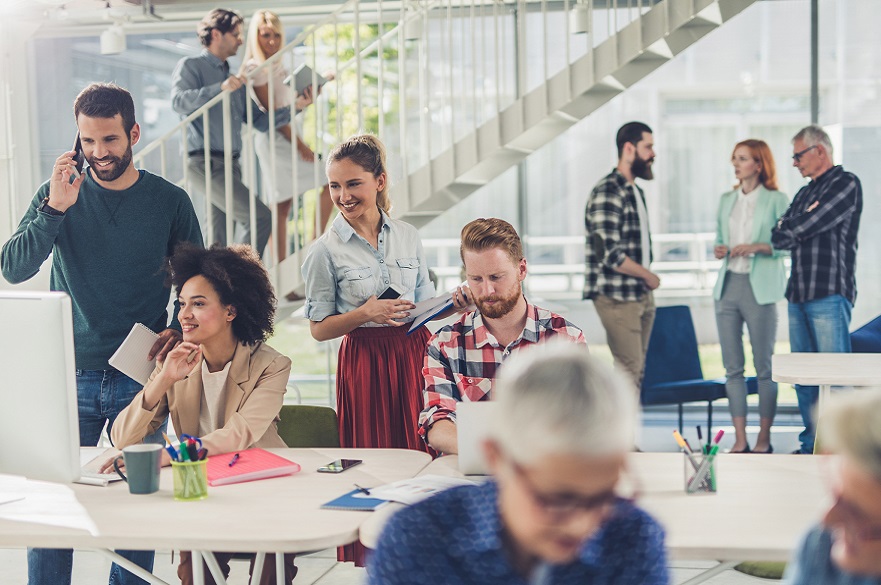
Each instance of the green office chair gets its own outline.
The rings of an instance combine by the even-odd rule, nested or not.
[[[340,447],[337,415],[334,409],[326,406],[297,405],[284,405],[280,412],[280,420],[277,425],[279,435],[289,448],[336,448]],[[245,553],[237,553],[231,558],[235,560],[250,561],[251,554]]]
[[[336,448],[340,447],[337,415],[334,409],[326,406],[296,405],[287,405],[282,407],[278,424],[278,432],[283,441],[291,448],[310,448],[317,447]]]

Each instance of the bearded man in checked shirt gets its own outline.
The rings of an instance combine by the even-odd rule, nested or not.
[[[655,315],[655,305],[652,291],[660,286],[660,278],[649,269],[652,258],[648,215],[643,191],[636,183],[636,179],[653,180],[652,166],[655,158],[653,134],[650,127],[640,122],[628,122],[617,131],[616,140],[619,160],[616,167],[594,187],[588,199],[585,214],[586,239],[584,299],[592,299],[607,336],[607,341],[617,367],[630,375],[636,394],[642,383],[646,353]]]
[[[456,407],[459,401],[490,400],[497,372],[503,362],[525,347],[551,339],[566,340],[583,345],[587,353],[585,338],[580,329],[557,314],[528,303],[523,293],[522,284],[528,271],[519,235],[510,223],[497,218],[481,219],[470,222],[462,229],[460,253],[468,283],[455,291],[453,300],[457,308],[473,303],[477,310],[466,311],[458,321],[439,330],[429,341],[423,369],[425,381],[424,399],[425,407],[419,418],[419,433],[434,450],[446,454],[458,453],[456,422]]]

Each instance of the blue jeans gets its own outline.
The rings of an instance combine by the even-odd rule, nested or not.
[[[108,425],[108,435],[117,416],[132,400],[143,386],[116,370],[76,370],[80,441],[80,446],[96,446],[106,421]],[[27,549],[28,569],[28,585],[70,585],[73,559],[73,551],[69,549]],[[146,582],[114,563],[110,569],[109,585],[148,585]],[[154,559],[154,551],[116,551],[122,556],[152,573]],[[145,442],[163,442],[161,432],[164,428],[163,424],[157,432],[145,438]]]
[[[790,303],[788,307],[790,342],[792,352],[850,353],[851,349],[849,327],[851,318],[852,304],[841,295],[832,295],[824,298],[800,303]],[[818,400],[819,392],[818,386],[807,386],[795,384],[800,413],[806,429],[799,435],[802,452],[812,453],[814,448],[815,432],[812,411]]]

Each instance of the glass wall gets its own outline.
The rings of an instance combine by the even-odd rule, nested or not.
[[[524,161],[524,172],[499,179],[519,191],[522,226],[528,236],[528,258],[532,266],[572,264],[571,273],[583,260],[583,211],[590,189],[617,164],[613,135],[620,125],[634,119],[645,121],[655,130],[657,156],[654,181],[645,183],[652,229],[660,241],[669,233],[672,244],[659,243],[660,261],[697,260],[676,235],[713,233],[719,196],[733,187],[734,179],[730,158],[735,142],[753,136],[769,143],[776,158],[782,191],[792,196],[805,182],[791,164],[791,137],[810,121],[810,3],[806,0],[760,1],[618,96]],[[835,161],[861,177],[865,200],[858,261],[859,298],[854,311],[855,327],[881,313],[881,268],[878,261],[881,213],[876,203],[881,187],[881,170],[872,160],[881,136],[881,102],[878,97],[881,80],[881,41],[865,17],[873,0],[821,0],[820,76],[821,124],[829,128],[839,146]],[[456,237],[456,228],[475,216],[515,212],[519,208],[489,186],[422,229],[425,238]],[[580,298],[581,275],[559,280],[561,297]],[[704,261],[709,259],[710,246],[703,246]],[[704,283],[704,295],[714,282]]]

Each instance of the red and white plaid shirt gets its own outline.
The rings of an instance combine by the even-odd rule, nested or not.
[[[527,304],[527,319],[522,335],[505,347],[501,345],[486,327],[479,311],[468,312],[456,322],[441,329],[429,340],[422,374],[425,378],[424,401],[425,406],[419,417],[419,433],[425,440],[429,429],[438,420],[449,419],[455,422],[456,404],[461,401],[481,401],[490,397],[499,366],[513,353],[533,344],[559,337],[577,343],[586,344],[582,331],[562,317],[548,310]]]

